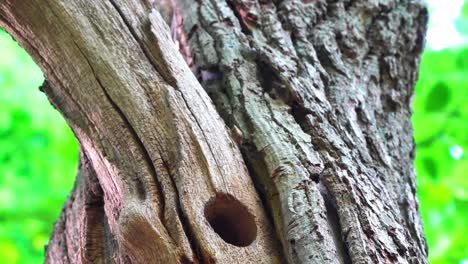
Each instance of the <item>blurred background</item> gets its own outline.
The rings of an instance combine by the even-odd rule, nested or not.
[[[44,94],[38,90],[44,79],[42,73],[23,49],[6,33],[0,28],[0,263],[43,263],[44,249],[63,204],[73,185],[78,162],[78,145],[72,133],[59,113],[52,108]],[[428,0],[430,19],[426,47],[421,64],[420,75],[415,94],[413,121],[417,146],[416,164],[419,202],[430,252],[429,259],[431,264],[445,263],[468,264],[468,160],[466,152],[468,148],[468,0]]]

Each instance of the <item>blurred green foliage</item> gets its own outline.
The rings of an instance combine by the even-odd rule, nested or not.
[[[431,263],[459,263],[468,257],[468,160],[464,151],[468,150],[468,48],[442,50],[438,52],[424,52],[414,104],[414,112],[412,120],[414,125],[417,148],[415,165],[417,170],[418,194],[425,232],[429,246]]]
[[[59,113],[54,110],[45,97],[38,89],[44,79],[40,70],[26,53],[4,31],[0,30],[0,263],[38,263],[43,261],[44,248],[67,195],[72,187],[77,167],[78,153],[78,145],[72,133]],[[438,51],[424,50],[419,79],[415,94],[413,121],[417,146],[416,165],[418,176],[418,196],[430,253],[430,263],[468,263],[468,159],[464,151],[468,150],[468,46],[452,49],[445,49]],[[461,13],[453,23],[458,31],[468,36],[468,1],[466,1]]]
[[[7,34],[1,29],[0,34],[0,263],[42,263],[44,258],[44,246],[48,241],[54,222],[58,217],[65,200],[72,187],[77,169],[78,145],[71,131],[59,113],[53,109],[46,97],[38,88],[42,83],[44,78],[40,70],[25,51]]]

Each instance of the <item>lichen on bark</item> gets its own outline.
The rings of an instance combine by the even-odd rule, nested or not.
[[[412,98],[427,21],[427,12],[421,1],[244,1],[238,0],[216,1],[191,1],[179,0],[179,4],[188,38],[194,66],[201,82],[229,127],[241,131],[241,150],[273,218],[288,259],[292,263],[387,263],[426,263],[427,250],[417,206],[415,176],[413,167],[414,149],[410,119]]]

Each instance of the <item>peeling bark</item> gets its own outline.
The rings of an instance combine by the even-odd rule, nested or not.
[[[412,98],[427,19],[427,11],[420,1],[343,1],[304,1],[178,0],[153,2],[148,0],[64,1],[51,0],[25,1],[1,0],[0,5],[0,25],[12,34],[40,65],[48,80],[42,88],[73,129],[81,148],[80,165],[75,186],[63,209],[47,249],[46,262],[53,263],[427,263],[427,248],[418,209],[413,163],[414,149],[410,119]]]

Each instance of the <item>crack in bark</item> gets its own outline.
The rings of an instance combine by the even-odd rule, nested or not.
[[[75,42],[76,47],[80,52],[87,63],[95,79],[105,96],[108,101],[124,123],[126,128],[128,128],[128,131],[137,145],[143,157],[151,175],[156,185],[159,194],[163,196],[163,189],[161,183],[159,182],[153,162],[149,154],[140,138],[135,130],[126,116],[120,108],[111,97],[105,88],[94,69],[91,63],[85,54]],[[161,200],[161,207],[160,214],[159,218],[164,222],[164,217],[162,217],[162,212],[164,212],[165,205],[165,201],[164,196]],[[145,186],[140,178],[136,178],[136,184],[141,186],[141,185]]]
[[[159,211],[159,218],[166,230],[166,231],[174,244],[175,242],[171,234],[167,228],[167,224],[165,220],[164,214],[166,205],[165,204],[165,199],[162,185],[157,176],[155,167],[151,158],[143,143],[127,118],[123,112],[119,107],[112,99],[108,93],[91,65],[90,61],[88,59],[81,49],[77,46],[78,50],[79,49],[91,70],[95,78],[102,90],[105,96],[113,108],[120,117],[123,122],[131,135],[134,141],[137,145],[146,163],[152,178],[155,183],[158,193],[162,199],[159,199],[161,207]],[[145,186],[142,182],[140,178],[136,177],[138,178],[134,178],[137,187],[140,186]],[[141,190],[140,188],[139,193],[143,192],[144,195],[147,190]],[[184,223],[182,217],[178,217],[181,219],[181,223]]]
[[[156,63],[155,62],[149,51],[142,45],[140,40],[138,36],[133,28],[127,20],[125,16],[116,3],[115,0],[108,0],[117,12],[131,34],[136,43],[139,45],[141,50],[145,55],[148,60],[156,70],[159,73],[164,72],[162,73],[167,73],[167,71],[162,70],[160,66]],[[175,88],[177,87],[177,79],[175,76],[168,74],[160,74],[160,77],[162,77],[166,83]]]
[[[196,238],[188,220],[183,212],[179,201],[180,199],[179,192],[178,190],[170,169],[166,162],[163,161],[163,165],[166,169],[169,174],[169,178],[175,192],[176,197],[178,198],[176,202],[176,210],[183,228],[185,234],[189,242],[192,251],[194,255],[193,261],[190,261],[188,257],[184,256],[181,256],[181,263],[205,263],[204,257],[200,252],[200,245],[197,243]]]

